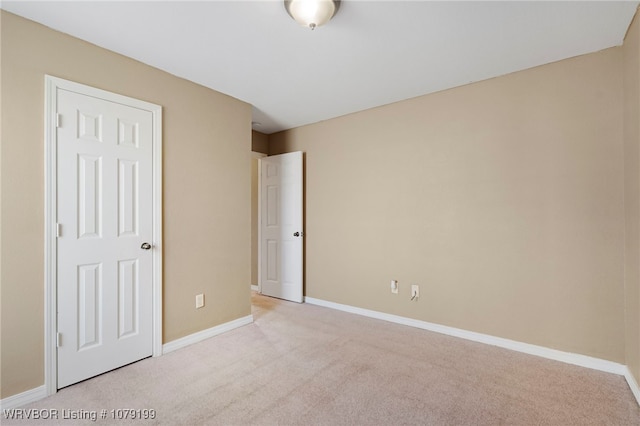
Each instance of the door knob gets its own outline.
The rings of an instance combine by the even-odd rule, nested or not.
[[[147,250],[151,249],[151,245],[148,243],[146,242],[141,245],[141,249],[146,250]]]
[[[300,233],[298,232],[294,232],[293,236],[295,237],[299,237],[300,235]]]

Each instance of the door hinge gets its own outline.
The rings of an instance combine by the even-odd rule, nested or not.
[[[60,113],[56,113],[56,128],[60,128],[61,126],[61,115]]]
[[[62,225],[60,223],[56,223],[56,237],[61,237],[62,233]]]
[[[58,331],[56,338],[56,344],[58,348],[62,346],[62,334],[59,332]]]

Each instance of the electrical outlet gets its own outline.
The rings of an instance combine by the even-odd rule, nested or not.
[[[419,298],[419,286],[415,284],[414,283],[411,287],[411,300],[415,300]]]
[[[198,309],[204,307],[204,294],[200,294],[196,295],[196,309]]]
[[[392,280],[390,285],[391,291],[391,293],[396,294],[398,294],[399,287],[398,285],[398,281],[396,280]]]

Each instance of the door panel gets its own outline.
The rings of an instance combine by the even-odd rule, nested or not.
[[[138,180],[138,161],[118,159],[118,233],[120,237],[127,236],[134,236],[138,235],[138,226],[137,203],[138,196],[137,192],[139,187]]]
[[[91,238],[100,237],[101,223],[102,218],[99,203],[101,199],[101,179],[102,175],[101,164],[101,158],[93,156],[79,154],[78,158],[78,214],[79,238]]]
[[[100,312],[101,305],[100,301],[102,293],[102,264],[93,264],[89,265],[78,265],[78,349],[81,350],[100,344],[100,335],[101,330],[100,321],[101,317]]]
[[[141,248],[142,243],[152,241],[152,135],[153,117],[151,112],[61,89],[57,97],[61,124],[57,130],[58,162],[57,217],[63,231],[57,241],[58,265],[57,289],[58,331],[61,337],[58,349],[58,388],[63,387],[152,355],[153,334],[152,329],[152,252]]]
[[[138,261],[137,259],[118,261],[118,328],[119,332],[118,337],[120,338],[137,334],[137,325],[139,321],[136,299],[139,292]]]
[[[261,222],[261,274],[261,290],[263,294],[297,302],[303,302],[303,209],[303,164],[301,151],[261,158],[261,185],[262,203],[260,208]]]

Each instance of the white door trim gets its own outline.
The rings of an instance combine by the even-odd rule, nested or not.
[[[258,285],[258,293],[262,294],[262,260],[263,256],[262,245],[262,200],[263,196],[262,191],[262,161],[258,160]]]
[[[45,260],[45,296],[44,311],[45,385],[47,396],[57,392],[57,313],[57,247],[56,243],[57,235],[56,203],[57,197],[56,165],[57,141],[56,135],[57,119],[56,105],[58,88],[134,107],[151,112],[153,119],[153,139],[152,143],[153,157],[152,165],[153,171],[153,192],[152,197],[153,225],[152,275],[153,301],[153,356],[160,356],[162,352],[162,183],[162,107],[157,105],[47,75],[45,75],[45,165]]]
[[[262,221],[261,216],[262,194],[261,187],[261,163],[262,162],[258,161],[258,171],[257,169],[258,177],[258,203],[257,207],[258,211],[257,213],[258,221],[257,228],[258,226],[258,260],[257,258],[258,266],[258,284],[252,284],[251,288],[261,294],[261,259],[262,255],[261,246],[261,225]],[[252,151],[252,159],[260,160],[260,159],[268,156],[268,154]]]

